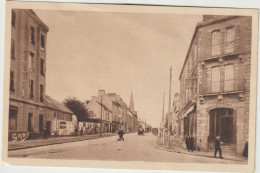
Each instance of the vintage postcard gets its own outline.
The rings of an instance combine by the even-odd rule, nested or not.
[[[2,164],[20,166],[44,166],[131,169],[166,170],[203,171],[254,172],[256,102],[258,9],[199,8],[164,6],[60,3],[26,2],[7,2],[6,4],[5,32],[3,124],[3,133]]]

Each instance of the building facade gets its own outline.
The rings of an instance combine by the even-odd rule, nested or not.
[[[46,84],[46,51],[47,33],[49,29],[33,11],[34,10],[12,10],[11,27],[11,35],[10,66],[10,86],[9,115],[9,138],[10,140],[13,133],[29,132],[29,138],[42,137],[44,127],[46,128],[50,135],[70,135],[73,125],[72,120],[72,115],[73,113],[60,103],[45,94]]]
[[[224,148],[233,151],[241,153],[249,134],[248,125],[249,127],[249,105],[250,83],[251,47],[251,36],[252,26],[251,17],[241,16],[204,16],[203,22],[198,23],[195,29],[183,66],[180,76],[180,113],[178,114],[180,131],[182,136],[190,135],[194,137],[195,141],[196,150],[208,150],[213,149],[216,136],[220,136]]]
[[[44,103],[46,80],[46,73],[45,69],[46,61],[46,49],[47,33],[49,29],[37,16],[32,10],[12,10],[11,29],[11,40],[10,65],[11,63],[10,72],[10,92],[9,125],[9,134],[13,132],[29,132],[32,134],[39,134],[42,130],[39,124],[43,115],[44,117],[44,110],[45,106]]]
[[[109,98],[110,97],[106,95],[104,90],[99,90],[98,92],[98,96],[92,96],[92,99],[88,102],[89,103],[85,106],[94,113],[95,117],[92,118],[98,119],[102,121],[102,131],[103,133],[107,132],[112,132],[112,119],[113,113],[112,111],[115,105],[112,104],[116,104]],[[97,125],[99,125],[97,129],[97,131],[101,132],[100,131],[100,124]]]

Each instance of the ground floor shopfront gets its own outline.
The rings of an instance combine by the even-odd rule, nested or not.
[[[191,135],[194,139],[194,143],[196,150],[213,150],[216,138],[218,135],[223,143],[222,145],[225,149],[236,152],[242,153],[245,143],[248,139],[249,130],[249,115],[248,108],[243,101],[239,102],[215,102],[211,102],[200,105],[194,105],[189,109],[187,110],[191,110],[183,114],[183,116],[179,120],[179,134],[178,136],[184,140],[186,136]]]
[[[14,140],[13,137],[17,140],[17,135],[18,136],[21,136],[26,133],[26,134],[30,134],[25,138],[30,139],[42,137],[45,129],[48,135],[69,135],[73,133],[73,131],[72,114],[63,112],[49,107],[43,104],[36,104],[28,102],[16,100],[10,100],[9,105],[9,123],[8,140]],[[18,139],[18,140],[22,140],[23,138]]]

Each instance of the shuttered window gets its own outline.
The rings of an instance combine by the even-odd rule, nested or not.
[[[219,92],[220,90],[220,67],[212,67],[211,72],[212,70],[212,74],[210,75],[212,75],[211,80],[212,78],[212,92]]]
[[[221,51],[221,34],[220,30],[215,30],[214,32],[213,30],[212,37],[212,55],[220,55]]]
[[[233,89],[233,84],[234,80],[233,82],[234,76],[234,71],[232,63],[231,65],[227,65],[225,66],[225,70],[224,74],[225,72],[224,86],[224,90],[227,91],[232,91]]]

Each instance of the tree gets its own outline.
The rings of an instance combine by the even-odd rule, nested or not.
[[[78,121],[85,121],[89,119],[91,117],[93,117],[93,112],[87,109],[83,102],[82,102],[78,99],[75,97],[69,97],[67,98],[63,101],[63,104],[74,113],[77,117]]]

